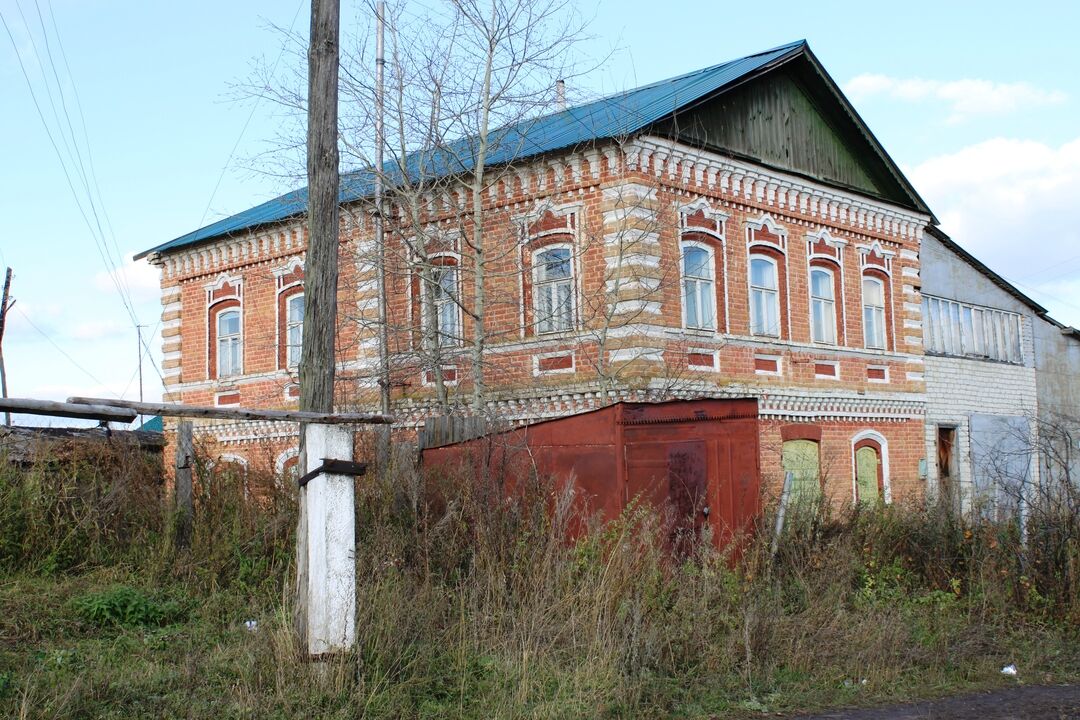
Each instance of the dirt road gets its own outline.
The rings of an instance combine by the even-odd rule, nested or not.
[[[1080,720],[1080,685],[1064,686],[1020,686],[1007,689],[910,704],[858,710],[837,710],[809,716],[800,716],[796,720]]]

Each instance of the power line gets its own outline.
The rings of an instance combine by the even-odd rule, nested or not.
[[[44,338],[73,365],[101,387],[103,391],[116,395],[115,391],[109,391],[104,383],[79,363],[59,345],[54,341],[50,335],[43,330],[18,306],[13,306],[19,313],[29,324],[34,329]]]
[[[70,191],[81,216],[94,241],[99,254],[124,306],[134,323],[138,323],[132,304],[117,280],[117,267],[110,261],[108,249],[92,193],[89,187],[78,146],[66,108],[66,103],[62,100],[74,150],[68,143],[68,137],[64,134],[50,85],[43,69],[44,89],[58,127],[55,134],[46,117],[17,43],[6,18],[0,12],[0,22],[4,25],[35,108],[63,172]],[[44,69],[45,63],[27,23],[20,4],[16,1],[16,6],[23,21],[31,47],[40,67]],[[86,198],[81,197],[72,176],[72,171],[57,141],[58,134],[68,156],[74,160],[75,167],[86,193]],[[57,89],[63,99],[63,90],[50,55],[50,66],[58,83]],[[94,217],[92,223],[84,204],[84,199]]]

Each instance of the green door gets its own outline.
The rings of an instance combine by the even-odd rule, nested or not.
[[[877,451],[871,447],[865,446],[858,449],[855,454],[857,495],[860,503],[866,505],[872,505],[877,503],[879,499],[878,470],[879,460]]]
[[[785,473],[790,472],[794,475],[790,499],[793,504],[804,503],[811,503],[817,501],[821,496],[819,455],[818,444],[810,440],[791,440],[783,443],[783,466]]]

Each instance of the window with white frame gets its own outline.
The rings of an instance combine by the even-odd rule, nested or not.
[[[831,270],[820,267],[812,267],[810,274],[811,316],[811,332],[813,341],[819,343],[836,344],[836,309],[834,276]]]
[[[534,307],[536,330],[537,334],[559,332],[571,329],[573,325],[573,269],[571,248],[567,246],[556,246],[537,251],[534,255]]]
[[[431,298],[435,312],[435,342],[441,347],[455,346],[460,343],[461,333],[460,311],[457,300],[458,294],[458,274],[457,267],[451,264],[435,265],[431,270]]]
[[[704,246],[685,242],[682,247],[683,295],[684,322],[687,328],[711,330],[716,329],[714,263],[712,253]]]
[[[864,347],[871,349],[886,349],[885,287],[882,279],[864,275],[863,282],[863,317]]]
[[[242,350],[240,313],[238,309],[228,309],[218,313],[216,319],[216,329],[217,377],[222,378],[231,377],[241,374],[242,362]]]
[[[1019,314],[923,295],[923,325],[924,347],[928,353],[989,359],[1004,362],[1019,364],[1023,362],[1021,338],[1021,318]]]
[[[286,298],[286,322],[285,333],[287,366],[291,368],[298,367],[301,359],[302,350],[303,325],[305,309],[304,293],[299,293]]]
[[[777,264],[774,259],[763,255],[752,255],[750,259],[750,330],[753,335],[780,337],[780,305]]]

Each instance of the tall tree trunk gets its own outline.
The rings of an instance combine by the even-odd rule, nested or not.
[[[333,411],[335,364],[335,332],[337,305],[339,209],[338,204],[339,178],[337,136],[338,112],[339,0],[312,0],[309,51],[308,153],[307,157],[309,233],[305,270],[305,311],[300,368],[300,409],[327,413]],[[305,505],[305,490],[301,489],[297,544],[297,585],[295,619],[302,646],[307,647],[306,629],[307,599],[307,513]]]
[[[484,230],[483,193],[491,107],[492,102],[491,87],[495,50],[490,39],[484,73],[478,141],[471,191],[472,197],[472,246],[474,265],[474,301],[473,305],[474,335],[472,351],[473,395],[474,411],[478,414],[483,412],[485,397],[483,358],[486,338],[485,314],[486,288],[486,261],[484,245]],[[492,21],[490,27],[494,27],[498,7],[492,2]]]

